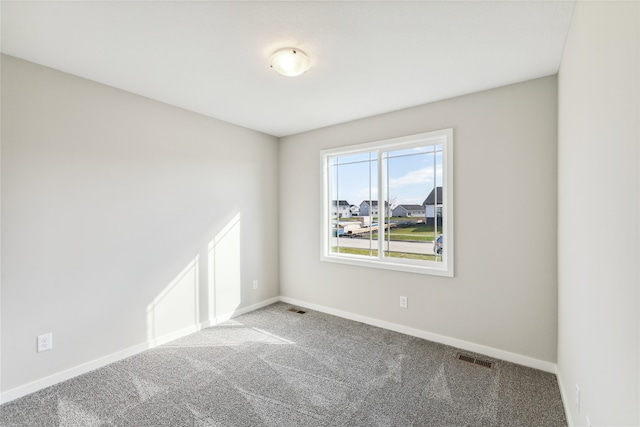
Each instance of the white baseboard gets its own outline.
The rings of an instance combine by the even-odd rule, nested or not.
[[[74,367],[20,386],[4,392],[0,395],[0,403],[5,403],[23,396],[91,371],[126,358],[153,347],[150,342],[145,342],[128,348]]]
[[[477,353],[551,373],[556,373],[556,367],[555,363],[549,362],[514,353],[474,343],[405,326],[336,309],[302,301],[292,298],[281,296],[280,301],[352,320],[420,338]]]
[[[215,324],[220,323],[243,314],[245,314],[258,309],[272,304],[276,302],[280,301],[280,297],[275,297],[268,299],[243,308],[237,309],[231,312],[216,316],[215,320]]]
[[[568,426],[571,427],[575,425],[572,418],[571,413],[569,409],[573,403],[573,402],[565,387],[564,388],[564,383],[562,375],[559,369],[556,364],[556,370],[555,372],[560,391],[562,401]]]
[[[151,348],[158,346],[200,330],[280,301],[386,329],[470,351],[552,373],[558,374],[555,363],[540,360],[494,348],[425,331],[328,307],[302,301],[292,298],[281,296],[272,298],[218,316],[197,325],[193,325],[160,337],[128,348],[60,372],[18,387],[0,393],[0,403],[5,403],[31,393],[121,360]],[[566,409],[568,403],[562,384],[559,378],[561,395]],[[573,425],[570,419],[570,414],[566,413],[569,425]]]
[[[159,337],[149,340],[145,344],[147,345],[146,349],[156,347],[164,344],[187,335],[194,333],[202,329],[202,324],[195,324]]]
[[[274,297],[249,306],[238,309],[201,323],[187,327],[171,333],[145,342],[91,361],[20,386],[0,393],[0,403],[5,403],[45,388],[124,359],[146,350],[169,342],[232,318],[255,310],[279,301],[279,297]]]

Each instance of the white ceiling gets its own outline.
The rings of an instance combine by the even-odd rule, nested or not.
[[[574,1],[497,2],[489,1],[455,2],[412,1],[340,2],[148,1],[65,1],[1,1],[1,52],[278,137],[557,73],[573,9]],[[269,68],[269,56],[276,49],[291,46],[307,52],[313,67],[301,77],[282,77]]]

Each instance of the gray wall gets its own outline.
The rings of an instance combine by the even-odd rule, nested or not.
[[[152,343],[207,321],[278,295],[278,165],[277,138],[205,117],[4,55],[2,61],[2,382],[2,392],[142,343]],[[53,332],[54,350],[36,354],[36,335]],[[259,279],[259,290],[252,290],[252,279]]]
[[[401,325],[554,363],[556,359],[557,310],[556,257],[557,79],[553,76],[282,138],[280,144],[280,193],[281,213],[289,206],[304,207],[304,214],[280,216],[280,259],[281,295],[301,301]],[[455,242],[455,278],[446,278],[320,262],[320,166],[319,153],[321,149],[384,139],[446,128],[454,128]],[[409,309],[399,309],[399,295],[409,296]]]
[[[640,426],[640,320],[639,316],[640,256],[639,174],[640,166],[640,5],[636,2],[577,2],[559,74],[559,232],[558,236],[559,276],[559,332],[558,361],[559,381],[566,398],[565,406],[574,425],[585,426],[589,417],[592,426]],[[581,407],[578,412],[574,402],[576,384],[580,387]]]

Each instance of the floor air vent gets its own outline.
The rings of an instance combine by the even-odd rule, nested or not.
[[[456,359],[459,360],[472,364],[485,367],[491,369],[494,367],[495,363],[493,362],[488,361],[480,359],[477,359],[471,356],[462,354],[457,354]]]
[[[289,308],[288,311],[293,312],[299,314],[304,314],[307,312],[291,307],[293,308]]]

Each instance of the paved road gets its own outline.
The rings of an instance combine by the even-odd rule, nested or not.
[[[419,254],[433,255],[433,241],[420,242],[400,241],[390,241],[390,250],[394,252],[401,252]],[[370,240],[362,238],[332,237],[332,246],[338,245],[344,247],[362,249],[370,249]],[[377,242],[375,239],[372,243],[373,248],[377,248]]]

